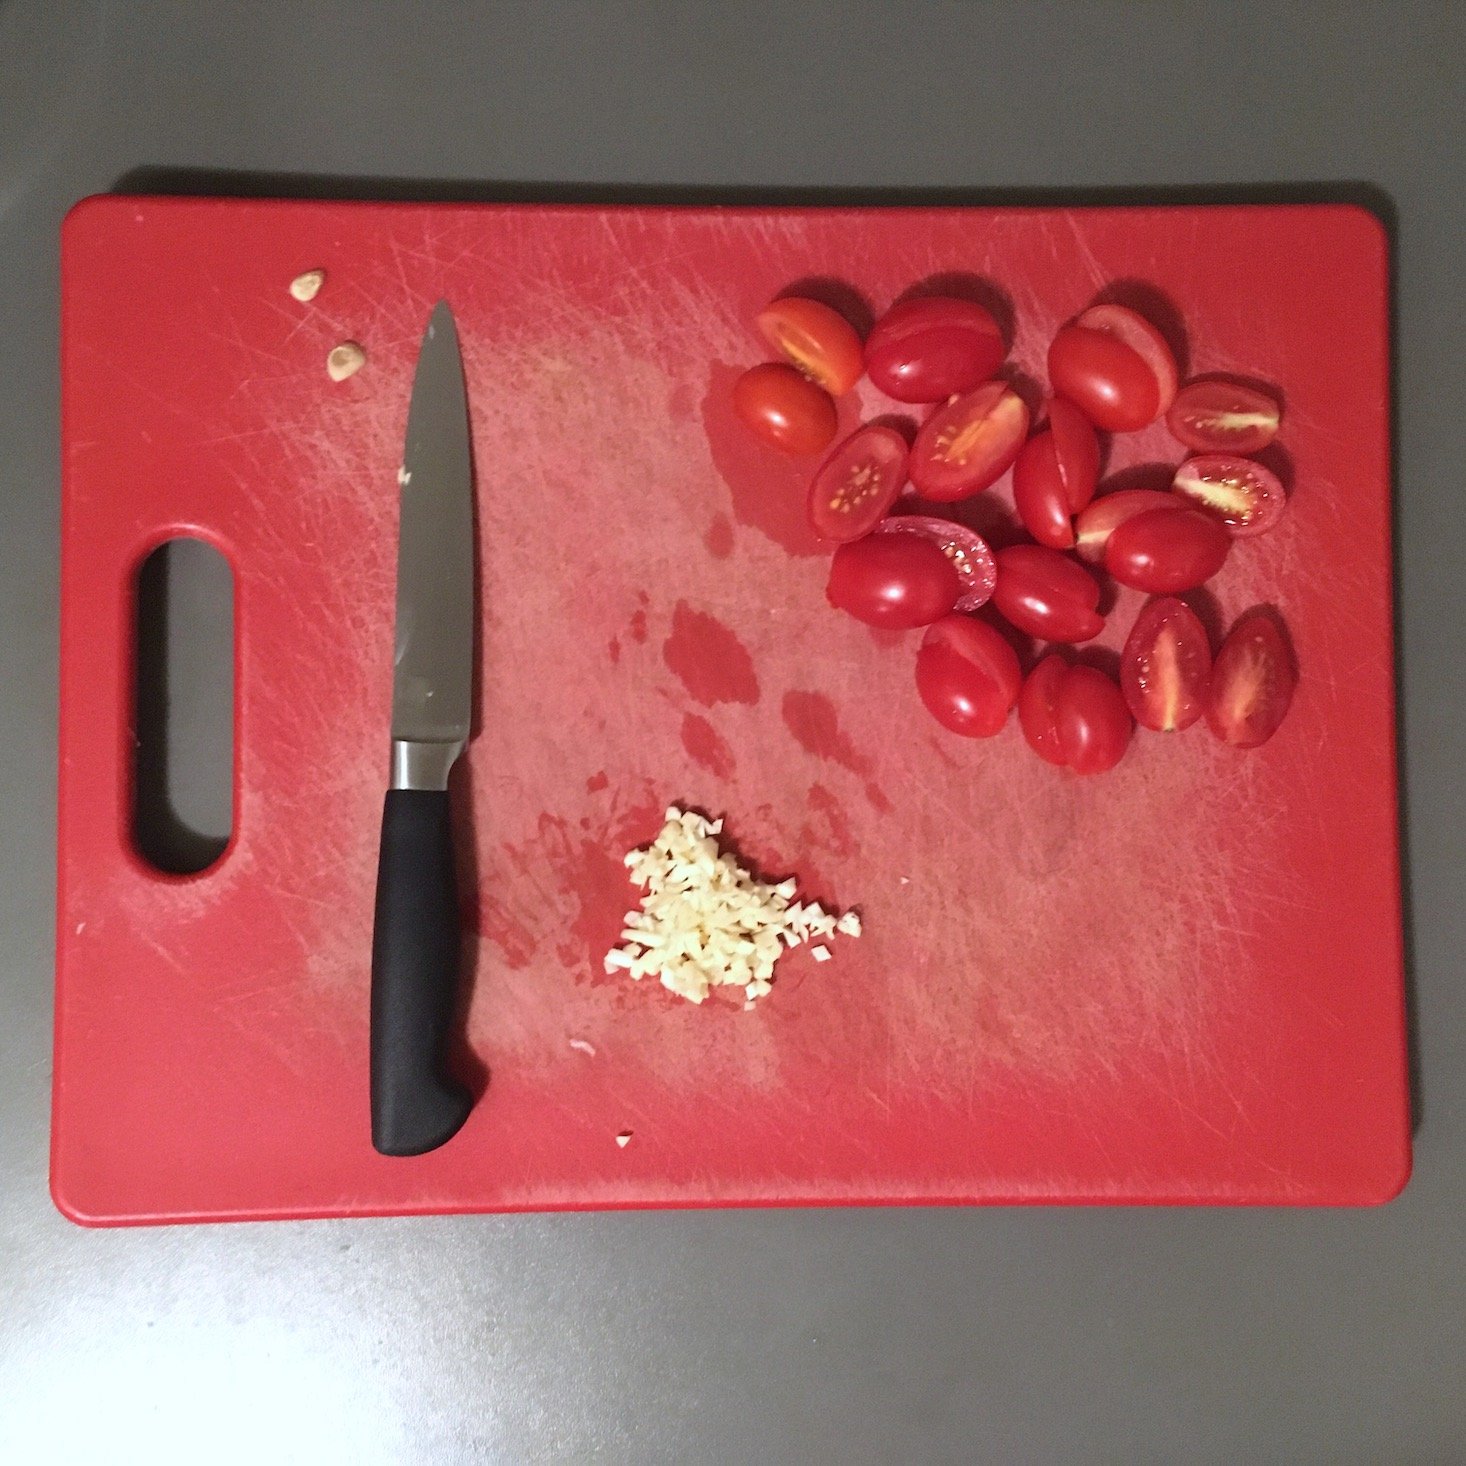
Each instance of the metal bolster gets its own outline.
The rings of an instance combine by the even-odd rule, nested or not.
[[[445,742],[410,741],[394,739],[392,743],[391,774],[391,788],[395,790],[410,790],[427,791],[446,790],[451,768],[465,748],[465,741]]]

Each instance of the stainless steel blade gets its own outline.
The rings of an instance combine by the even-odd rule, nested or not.
[[[432,313],[420,350],[411,398],[401,479],[394,674],[391,733],[394,743],[449,745],[455,754],[468,737],[471,717],[474,602],[474,541],[469,420],[462,362],[455,322],[446,302],[439,302]]]

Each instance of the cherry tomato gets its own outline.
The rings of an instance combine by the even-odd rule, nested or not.
[[[916,679],[919,695],[932,716],[950,731],[966,737],[988,737],[1000,732],[1018,695],[1022,677],[1017,655],[1002,635],[990,625],[967,616],[949,615],[929,626],[917,657]]]
[[[957,501],[992,486],[1013,463],[1026,437],[1029,415],[1023,400],[1002,382],[993,380],[937,409],[920,428],[911,454],[910,469],[911,480],[923,497],[940,502]]]
[[[961,590],[957,570],[939,547],[913,535],[870,536],[839,547],[833,555],[826,593],[830,603],[869,625],[890,629],[908,629],[929,624],[950,613]]]
[[[1203,713],[1211,675],[1211,652],[1206,632],[1196,614],[1182,601],[1170,597],[1152,600],[1141,612],[1125,644],[1121,664],[1120,685],[1130,711],[1141,726],[1158,731],[1178,731],[1191,726]]]
[[[1280,426],[1281,411],[1277,402],[1262,392],[1241,384],[1219,380],[1195,381],[1182,388],[1166,413],[1167,427],[1178,440],[1194,452],[1254,454],[1273,440]]]
[[[1007,620],[1019,630],[1045,640],[1073,643],[1088,641],[1104,630],[1104,619],[1097,611],[1100,587],[1084,568],[1054,549],[1036,545],[1019,545],[1000,550],[996,556],[998,574],[992,602]]]
[[[838,422],[835,405],[828,393],[787,364],[765,363],[742,373],[733,386],[733,406],[736,414],[748,430],[770,446],[792,455],[812,454],[824,450],[834,438]]]
[[[903,435],[887,427],[871,425],[858,430],[838,445],[814,474],[807,503],[809,521],[817,534],[827,540],[842,542],[854,541],[872,530],[887,512],[905,481],[908,450]]]
[[[1210,454],[1190,458],[1179,467],[1173,482],[1173,491],[1199,507],[1216,514],[1236,538],[1256,536],[1273,527],[1281,517],[1286,506],[1286,495],[1278,478],[1262,465],[1243,458],[1220,454]]]
[[[1223,523],[1201,510],[1182,507],[1151,509],[1125,521],[1111,533],[1105,551],[1105,566],[1113,577],[1122,584],[1156,595],[1171,595],[1200,586],[1218,572],[1226,560],[1232,541]]]
[[[1061,398],[1054,398],[1049,405],[1049,430],[1053,437],[1059,475],[1063,483],[1071,513],[1078,514],[1091,502],[1097,486],[1101,456],[1099,442],[1093,426],[1080,410]]]
[[[1103,673],[1088,666],[1070,666],[1056,653],[1042,659],[1023,685],[1018,702],[1020,725],[1029,744],[1043,759],[1081,775],[1111,770],[1126,752],[1133,730],[1132,720],[1119,688]]]
[[[1128,519],[1152,509],[1177,508],[1177,501],[1173,495],[1162,491],[1132,489],[1114,491],[1095,500],[1079,515],[1076,525],[1076,553],[1087,562],[1098,564],[1103,562],[1109,537],[1117,527]]]
[[[1013,489],[1015,506],[1026,528],[1039,543],[1058,549],[1068,549],[1075,543],[1071,516],[1084,508],[1093,497],[1099,470],[1100,449],[1093,427],[1073,405],[1056,398],[1051,405],[1048,429],[1035,435],[1023,446],[1014,465]]]
[[[875,528],[876,534],[899,533],[914,534],[937,545],[950,558],[958,573],[961,591],[953,609],[958,612],[968,612],[978,608],[990,599],[996,580],[996,562],[992,551],[980,534],[964,525],[934,517],[902,514],[883,519]]]
[[[1296,669],[1279,628],[1269,612],[1259,609],[1244,614],[1235,624],[1219,652],[1214,665],[1206,712],[1208,724],[1219,739],[1238,748],[1255,748],[1266,742],[1275,732],[1289,709],[1297,681]]]
[[[1144,318],[1121,306],[1107,305],[1090,308],[1058,333],[1049,349],[1048,368],[1054,392],[1075,404],[1095,426],[1111,431],[1132,431],[1149,425],[1165,410],[1176,393],[1177,375],[1174,360],[1163,338]]]
[[[895,400],[911,403],[941,402],[952,395],[969,392],[994,374],[1006,353],[1001,331],[992,317],[981,305],[961,299],[934,296],[909,299],[893,306],[872,329],[865,346],[865,368],[873,384]]]
[[[794,366],[821,387],[837,397],[851,390],[863,371],[863,354],[860,338],[848,321],[834,309],[816,300],[800,297],[778,298],[757,315],[757,323],[762,336]]]

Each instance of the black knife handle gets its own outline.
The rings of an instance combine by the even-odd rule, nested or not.
[[[442,1145],[460,1129],[473,1105],[472,1095],[449,1074],[447,1058],[458,995],[461,941],[448,794],[444,790],[390,790],[384,805],[373,940],[370,1043],[372,1140],[376,1151],[389,1156],[416,1156]]]

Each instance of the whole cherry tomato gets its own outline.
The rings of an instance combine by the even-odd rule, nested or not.
[[[1197,453],[1255,454],[1273,440],[1280,426],[1281,410],[1276,400],[1251,387],[1223,380],[1194,381],[1182,388],[1166,413],[1167,424],[1174,437]]]
[[[1177,731],[1191,726],[1203,713],[1211,677],[1211,652],[1207,634],[1198,617],[1183,601],[1168,597],[1149,601],[1135,622],[1122,653],[1120,684],[1128,707],[1141,726],[1157,731]]]
[[[884,517],[905,481],[908,450],[905,438],[893,429],[872,424],[859,429],[836,447],[812,478],[807,504],[809,521],[817,534],[828,541],[847,542],[863,537]]]
[[[838,547],[832,559],[826,594],[830,603],[869,625],[890,629],[908,629],[932,623],[951,611],[961,589],[957,569],[939,547],[914,535],[873,535]]]
[[[911,480],[919,492],[928,499],[944,502],[962,499],[990,487],[1012,466],[1026,435],[1030,414],[1021,398],[1001,381],[992,381],[937,408],[918,431],[909,466]]]
[[[1002,333],[990,314],[980,305],[962,299],[932,296],[914,298],[895,304],[876,324],[865,343],[865,368],[873,384],[895,400],[911,403],[941,402],[950,396],[969,392],[994,374],[1006,354]]]
[[[1020,726],[1031,747],[1046,761],[1084,775],[1108,771],[1118,763],[1128,746],[1134,726],[1119,687],[1099,670],[1085,666],[1069,666],[1060,655],[1052,654],[1040,661],[1023,685],[1018,702]]]
[[[1165,411],[1176,394],[1177,374],[1174,359],[1163,337],[1149,322],[1134,312],[1118,305],[1101,305],[1086,311],[1072,324],[1061,329],[1051,345],[1048,358],[1049,376],[1055,393],[1074,403],[1095,426],[1111,431],[1130,431],[1145,427]]]
[[[990,737],[1001,730],[1016,699],[1022,678],[1017,655],[1001,633],[986,623],[963,615],[949,615],[932,624],[927,630],[917,657],[916,679],[919,696],[934,718],[950,731],[966,737]]]
[[[1093,500],[1079,516],[1075,527],[1076,535],[1075,549],[1080,558],[1094,564],[1103,563],[1109,537],[1121,523],[1151,509],[1165,509],[1179,507],[1176,497],[1164,491],[1139,489],[1113,491]]]
[[[1099,444],[1092,425],[1070,404],[1056,398],[1051,406],[1049,428],[1027,440],[1014,465],[1013,488],[1015,506],[1026,528],[1039,543],[1058,549],[1072,548],[1075,540],[1071,516],[1089,504],[1096,485],[1100,459]]]
[[[1044,640],[1075,643],[1091,640],[1104,629],[1104,618],[1096,611],[1101,588],[1083,567],[1054,549],[1036,545],[1016,545],[999,551],[996,556],[998,574],[993,596],[994,607],[1017,629]]]
[[[733,386],[733,409],[746,428],[769,445],[791,455],[813,454],[824,450],[834,438],[837,426],[836,408],[829,394],[790,365],[766,362],[743,373]]]
[[[764,338],[794,366],[825,390],[838,397],[852,389],[863,372],[863,354],[860,338],[848,321],[834,309],[816,300],[794,296],[776,299],[757,316],[757,324]]]
[[[1173,492],[1218,516],[1236,538],[1256,536],[1273,527],[1281,517],[1286,506],[1286,495],[1278,478],[1262,465],[1243,458],[1222,454],[1209,454],[1190,458],[1179,467],[1173,482]]]
[[[1105,552],[1105,566],[1119,583],[1156,595],[1171,595],[1200,586],[1218,572],[1226,560],[1233,540],[1220,520],[1203,511],[1184,507],[1152,509],[1124,521],[1110,535]]]
[[[992,551],[985,540],[975,531],[961,524],[930,516],[899,514],[882,520],[874,529],[876,534],[899,533],[914,534],[933,543],[947,555],[958,572],[961,591],[954,607],[956,612],[970,612],[990,600],[996,580],[996,562]]]
[[[1295,665],[1273,615],[1260,607],[1241,616],[1222,645],[1214,664],[1206,710],[1208,725],[1219,739],[1238,748],[1256,748],[1273,736],[1290,707],[1297,680]]]

